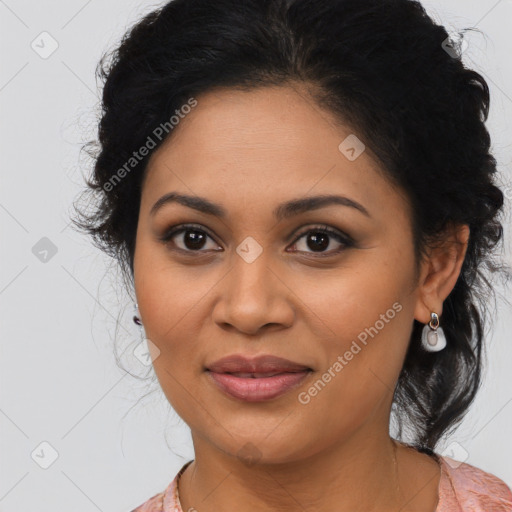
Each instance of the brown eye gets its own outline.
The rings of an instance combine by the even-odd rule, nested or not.
[[[338,253],[349,247],[353,247],[354,243],[351,238],[337,231],[332,230],[325,226],[321,226],[316,228],[311,228],[301,234],[296,240],[293,246],[294,248],[298,245],[297,241],[305,237],[304,249],[299,249],[299,252],[309,252],[307,249],[311,250],[313,254],[318,252],[320,256],[326,255],[330,255]],[[335,249],[336,243],[333,244],[331,239],[334,239],[339,244],[341,244],[341,248]],[[326,251],[330,246],[332,250]]]
[[[176,248],[178,250],[185,252],[205,252],[208,248],[206,246],[208,239],[213,240],[211,236],[203,229],[194,225],[182,225],[172,229],[161,238],[161,241],[165,243],[172,243]],[[216,245],[209,249],[211,249],[215,249]]]

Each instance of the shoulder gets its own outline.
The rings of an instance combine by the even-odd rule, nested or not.
[[[165,491],[162,491],[152,497],[148,500],[130,512],[163,512],[163,503],[164,499]]]
[[[442,468],[444,475],[449,481],[453,496],[461,506],[463,510],[478,512],[512,512],[512,492],[505,482],[493,474],[467,463],[460,462],[445,456],[437,455],[441,460]]]

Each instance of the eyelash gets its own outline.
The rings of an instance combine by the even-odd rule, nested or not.
[[[342,248],[335,251],[320,253],[301,251],[297,252],[312,254],[316,257],[326,257],[336,255],[348,248],[353,247],[355,244],[353,240],[348,236],[332,229],[325,225],[319,225],[307,229],[296,236],[292,244],[294,245],[305,235],[311,232],[324,234],[332,237],[345,246]],[[198,231],[205,234],[210,238],[214,239],[212,235],[202,227],[200,225],[192,224],[183,224],[181,225],[170,228],[159,240],[166,245],[170,245],[171,239],[177,235],[190,230],[194,231]],[[206,251],[202,250],[192,251],[174,247],[173,250],[195,257]]]

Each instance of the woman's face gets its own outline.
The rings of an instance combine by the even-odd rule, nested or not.
[[[350,137],[351,129],[341,127],[304,92],[286,87],[246,91],[222,90],[199,96],[195,107],[179,121],[170,139],[151,156],[142,193],[134,265],[136,295],[147,338],[159,348],[153,366],[168,401],[190,427],[194,439],[228,454],[259,458],[263,461],[290,461],[320,452],[358,432],[387,434],[392,392],[401,369],[420,299],[414,282],[415,272],[410,212],[406,199],[382,176],[372,155]],[[252,357],[268,353],[311,368],[296,386],[272,398],[243,400],[220,390],[206,368],[221,358],[234,354]],[[152,207],[162,196],[171,193],[190,196],[197,206],[204,200],[217,205],[224,213],[223,217],[169,200],[151,214]],[[304,199],[336,195],[346,199],[312,208],[299,207]],[[173,226],[195,225],[165,241],[161,240]],[[318,233],[322,224],[334,233]],[[297,208],[280,206],[298,200]]]

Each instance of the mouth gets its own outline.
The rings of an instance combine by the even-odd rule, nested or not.
[[[205,369],[217,373],[227,373],[243,377],[259,378],[264,377],[268,377],[284,373],[290,373],[303,372],[313,369],[309,366],[283,358],[271,355],[261,355],[254,358],[250,358],[241,354],[235,354],[222,358],[210,364],[206,365]]]
[[[306,365],[280,357],[268,354],[251,358],[241,354],[233,354],[207,365],[204,369],[210,382],[219,390],[229,397],[248,402],[256,402],[274,399],[289,392],[303,383],[313,372],[312,368]]]
[[[275,399],[291,391],[301,385],[308,376],[314,372],[310,368],[300,371],[274,372],[226,372],[220,373],[209,370],[206,372],[211,381],[215,384],[216,388],[225,394],[235,399],[247,402],[260,402]]]

